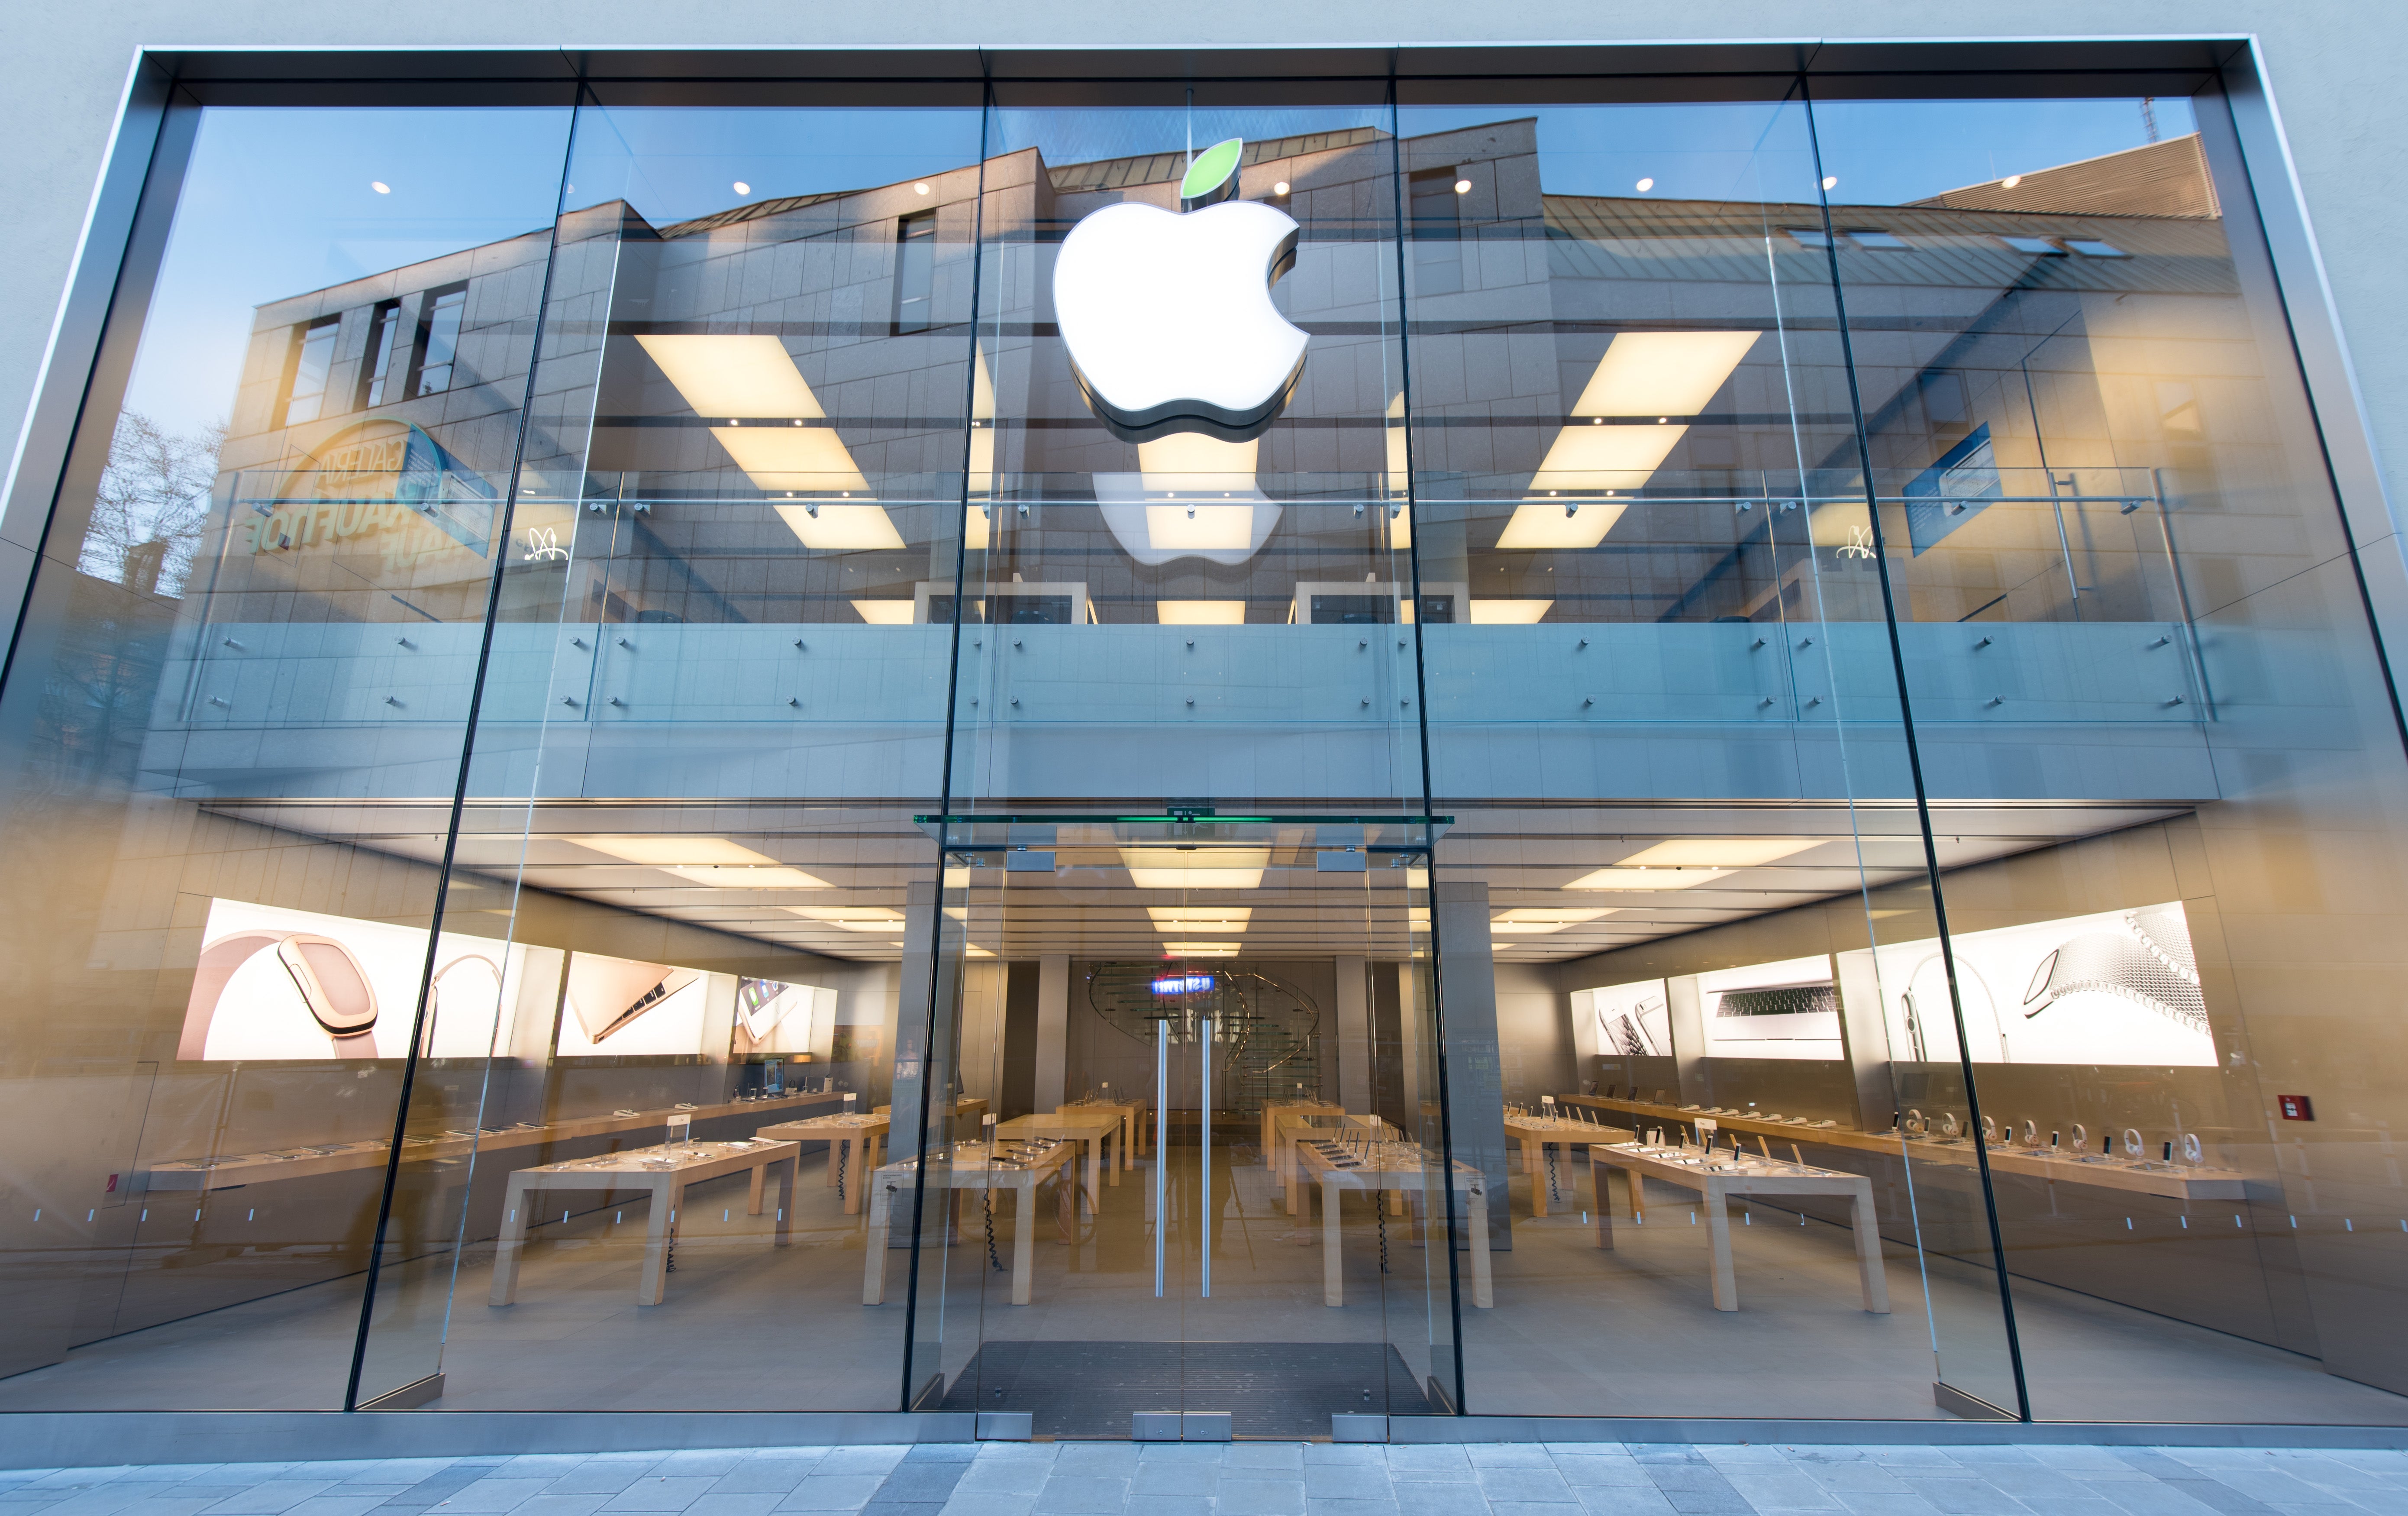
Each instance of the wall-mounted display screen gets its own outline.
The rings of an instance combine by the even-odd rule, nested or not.
[[[830,989],[749,977],[738,979],[730,1053],[736,1060],[757,1055],[792,1055],[812,1052],[816,1029],[828,1020],[833,1009],[836,992]]]
[[[569,958],[566,990],[555,1054],[562,1058],[696,1054],[704,1050],[710,981],[734,979],[688,968],[578,952]]]
[[[2217,1061],[2184,907],[2178,902],[1951,936],[1970,1055],[1975,1062],[2213,1066]],[[1954,1061],[1959,1057],[1938,941],[1927,940],[1876,949],[1892,1057],[1908,1061]]]
[[[1816,956],[1703,974],[1698,979],[1707,1056],[1837,1061],[1844,1056],[1840,1019],[1840,1003],[1829,958]]]
[[[1666,985],[1660,978],[1596,989],[1587,992],[1598,1026],[1598,1050],[1607,1056],[1669,1056],[1672,1051]]]
[[[398,1058],[408,1053],[429,934],[420,929],[226,900],[211,900],[179,1046],[180,1061],[261,1061]],[[481,1057],[508,1039],[501,1008],[520,1002],[527,960],[524,948],[501,941],[445,932],[437,939],[426,1047],[435,1057]]]

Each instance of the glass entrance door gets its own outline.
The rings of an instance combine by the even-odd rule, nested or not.
[[[1029,1414],[1039,1436],[1205,1439],[1329,1435],[1332,1415],[1438,1411],[1453,1393],[1446,1199],[1432,1185],[1440,1110],[1426,1007],[1427,845],[1442,820],[1185,816],[948,818],[923,823],[946,838],[946,913],[961,935],[959,1107],[986,1135],[950,1150],[951,1206],[928,1206],[920,1234],[923,1307],[942,1316],[941,1341],[924,1325],[915,1377],[944,1381],[924,1403]]]

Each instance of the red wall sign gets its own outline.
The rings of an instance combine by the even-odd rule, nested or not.
[[[2287,1120],[2314,1121],[2312,1099],[2305,1095],[2284,1094],[2277,1097],[2282,1119]]]

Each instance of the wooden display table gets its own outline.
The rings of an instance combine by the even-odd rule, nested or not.
[[[1030,1114],[999,1123],[994,1130],[997,1141],[1036,1136],[1061,1139],[1084,1145],[1087,1174],[1083,1188],[1091,1213],[1100,1210],[1100,1187],[1106,1167],[1101,1158],[1107,1143],[1123,1130],[1124,1117],[1103,1107],[1052,1115]],[[1117,1188],[1122,1169],[1116,1167],[1110,1170],[1110,1183]]]
[[[1567,1161],[1570,1161],[1573,1148],[1602,1142],[1630,1141],[1636,1134],[1627,1130],[1557,1117],[1510,1114],[1504,1118],[1504,1133],[1521,1144],[1525,1172],[1531,1177],[1532,1213],[1535,1219],[1547,1217],[1551,1202],[1542,1170],[1545,1146],[1557,1145],[1565,1148]],[[1561,1177],[1567,1191],[1577,1181],[1568,1173]]]
[[[2245,1198],[2245,1177],[2239,1171],[2209,1167],[2141,1162],[1994,1143],[1985,1150],[1992,1172],[2184,1201],[2239,1201]],[[1871,1133],[1702,1110],[1611,1097],[1558,1095],[1558,1104],[1622,1113],[1643,1119],[1637,1125],[1689,1126],[1701,1117],[1717,1122],[1721,1130],[1890,1155],[1903,1154],[1911,1162],[1973,1170],[1977,1165],[1971,1139],[1908,1138],[1898,1133]]]
[[[1349,1190],[1369,1194],[1377,1206],[1394,1196],[1410,1208],[1414,1245],[1422,1245],[1435,1161],[1426,1156],[1418,1144],[1400,1142],[1373,1142],[1346,1156],[1356,1161],[1351,1167],[1306,1144],[1294,1148],[1302,1178],[1311,1182],[1302,1191],[1297,1241],[1310,1244],[1311,1196],[1316,1188],[1321,1194],[1326,1306],[1343,1307],[1341,1194]],[[1484,1175],[1468,1163],[1455,1163],[1453,1187],[1468,1198],[1465,1221],[1470,1251],[1474,1306],[1485,1309],[1494,1306]]]
[[[931,1141],[935,1143],[949,1143],[960,1138],[964,1130],[963,1123],[968,1121],[973,1131],[988,1108],[988,1102],[982,1098],[965,1095],[957,1098],[954,1104],[954,1117],[953,1131],[940,1135],[932,1134]],[[880,1116],[892,1116],[892,1104],[875,1106],[873,1114]]]
[[[1122,1120],[1116,1157],[1119,1168],[1125,1171],[1130,1167],[1132,1155],[1148,1151],[1147,1103],[1141,1100],[1119,1101],[1096,1098],[1057,1105],[1055,1115],[1092,1113],[1117,1113]]]
[[[1870,1182],[1861,1176],[1761,1158],[1716,1159],[1723,1166],[1709,1166],[1705,1149],[1648,1148],[1635,1143],[1592,1145],[1588,1150],[1594,1178],[1598,1249],[1613,1248],[1608,1168],[1620,1168],[1627,1174],[1634,1217],[1643,1209],[1643,1178],[1654,1178],[1695,1191],[1700,1196],[1709,1235],[1713,1306],[1720,1311],[1739,1310],[1727,1203],[1730,1196],[1843,1196],[1852,1201],[1852,1228],[1858,1261],[1863,1308],[1871,1314],[1890,1313]]]
[[[1341,1107],[1319,1103],[1296,1103],[1266,1115],[1266,1162],[1272,1169],[1283,1209],[1290,1215],[1298,1214],[1297,1145],[1299,1138],[1316,1134],[1333,1134],[1350,1127],[1368,1128],[1369,1119],[1346,1115]]]
[[[651,1196],[643,1263],[636,1289],[638,1306],[659,1305],[665,1294],[668,1239],[686,1190],[692,1185],[750,1168],[748,1215],[761,1215],[767,1168],[781,1161],[788,1164],[780,1185],[775,1246],[788,1245],[799,1147],[796,1143],[754,1140],[666,1145],[516,1171],[509,1177],[488,1303],[497,1307],[512,1304],[534,1194],[555,1191],[649,1190]]]
[[[829,1145],[826,1186],[840,1190],[844,1214],[857,1214],[861,1207],[861,1192],[868,1174],[878,1167],[890,1123],[887,1115],[836,1114],[780,1123],[759,1129],[754,1135],[767,1140],[804,1142],[824,1141]]]
[[[1262,1133],[1261,1148],[1265,1162],[1269,1163],[1278,1143],[1277,1120],[1283,1115],[1304,1116],[1315,1114],[1343,1116],[1343,1106],[1338,1104],[1315,1100],[1266,1101],[1261,1110]]]
[[[1008,1157],[998,1163],[986,1143],[963,1144],[927,1165],[926,1188],[950,1199],[968,1191],[1015,1191],[1010,1300],[1013,1305],[1030,1305],[1035,1227],[1034,1204],[1038,1185],[1067,1175],[1075,1148],[1068,1143],[1020,1158]],[[920,1164],[908,1161],[884,1166],[872,1174],[864,1279],[863,1305],[882,1305],[893,1206],[898,1198],[909,1196],[919,1175]],[[942,1208],[932,1207],[926,1213],[942,1220]],[[1018,1150],[1004,1145],[1007,1155]]]

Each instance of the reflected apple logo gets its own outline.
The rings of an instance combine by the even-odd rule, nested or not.
[[[1291,267],[1299,226],[1272,205],[1232,199],[1243,142],[1232,137],[1197,155],[1181,184],[1182,212],[1130,202],[1102,208],[1081,220],[1065,238],[1054,265],[1054,297],[1057,323],[1081,389],[1096,413],[1126,440],[1145,440],[1173,431],[1200,431],[1239,441],[1259,434],[1291,397],[1300,375],[1309,336],[1283,318],[1270,299],[1270,285]]]

